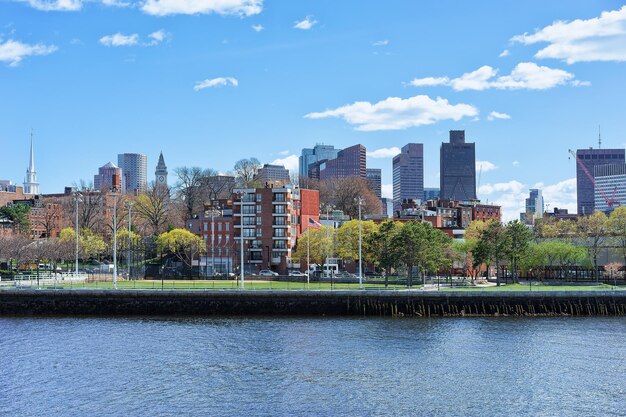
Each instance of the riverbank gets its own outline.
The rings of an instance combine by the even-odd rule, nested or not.
[[[399,317],[502,316],[626,316],[626,291],[551,291],[523,292],[519,291],[426,292],[418,290],[394,290],[276,291],[206,290],[187,291],[173,290],[56,290],[13,289],[0,291],[0,316],[238,316],[244,315],[257,316],[376,316]]]

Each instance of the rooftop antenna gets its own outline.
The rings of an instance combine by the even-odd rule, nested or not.
[[[599,128],[598,131],[598,139],[599,149],[601,149],[601,132],[600,125],[597,127]]]

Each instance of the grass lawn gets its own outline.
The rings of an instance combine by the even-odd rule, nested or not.
[[[622,286],[615,287],[606,284],[590,285],[542,285],[533,283],[532,288],[528,285],[524,284],[510,284],[498,286],[480,287],[466,287],[446,288],[442,288],[442,291],[463,291],[467,292],[488,291],[584,291],[615,290],[613,289],[622,290],[626,290],[626,287]]]

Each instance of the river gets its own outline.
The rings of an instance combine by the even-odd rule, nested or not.
[[[622,318],[592,318],[457,318],[435,319],[283,318],[101,318],[0,318],[0,415],[17,416],[77,415],[150,416],[228,415],[245,416],[270,415],[469,415],[549,415],[626,415],[626,320]]]

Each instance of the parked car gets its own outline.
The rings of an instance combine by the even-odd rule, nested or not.
[[[307,275],[307,273],[298,271],[290,271],[288,275],[292,277],[306,277]]]
[[[279,274],[273,271],[269,270],[262,270],[257,274],[260,276],[278,276]]]

